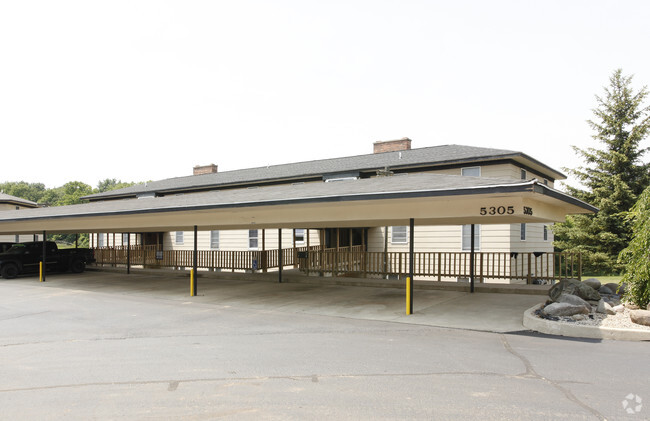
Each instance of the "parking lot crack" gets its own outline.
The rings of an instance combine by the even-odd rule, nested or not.
[[[569,390],[561,385],[560,382],[544,377],[537,373],[532,364],[526,357],[513,349],[504,334],[499,334],[504,347],[508,352],[520,360],[524,365],[526,371],[518,376],[521,377],[540,380],[550,385],[558,390],[570,401],[576,404],[592,414],[600,420],[606,421],[606,418],[600,412],[586,404],[579,399]]]

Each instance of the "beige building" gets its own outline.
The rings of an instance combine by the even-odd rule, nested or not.
[[[412,149],[410,139],[403,139],[374,143],[372,154],[238,170],[219,173],[217,165],[196,166],[191,176],[150,182],[118,190],[91,195],[86,198],[93,202],[134,199],[143,200],[154,197],[191,194],[197,192],[246,188],[253,189],[264,186],[288,184],[341,183],[360,178],[399,177],[408,174],[425,173],[484,178],[495,180],[537,180],[541,184],[553,188],[556,181],[566,178],[563,174],[521,152],[459,145],[446,145]],[[369,252],[408,251],[409,233],[407,226],[388,226],[384,227],[337,227],[283,230],[282,248],[314,246],[324,243],[325,248],[358,246]],[[516,257],[519,252],[549,253],[553,251],[553,234],[546,224],[535,223],[475,225],[475,251],[508,253]],[[278,249],[278,231],[274,229],[198,231],[197,243],[200,250],[226,250],[241,251]],[[436,226],[417,225],[415,229],[415,252],[466,252],[470,250],[470,225]],[[131,235],[131,244],[155,245],[159,250],[192,250],[194,244],[193,231],[173,231]],[[91,247],[106,247],[126,245],[127,236],[117,233],[99,233],[91,235]],[[487,206],[479,211],[487,215],[508,215],[513,209]]]

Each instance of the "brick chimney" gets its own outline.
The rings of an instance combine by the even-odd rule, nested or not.
[[[411,139],[405,137],[398,140],[382,141],[378,141],[373,143],[373,153],[376,154],[380,153],[397,151],[410,150],[411,148]]]
[[[208,164],[210,165],[206,165],[200,166],[198,165],[193,167],[193,175],[200,175],[216,173],[218,172],[218,166],[214,164]]]

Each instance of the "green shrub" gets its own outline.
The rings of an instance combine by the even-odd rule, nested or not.
[[[629,217],[633,225],[633,236],[627,248],[622,251],[619,256],[619,262],[625,265],[622,281],[627,284],[627,290],[625,296],[627,300],[643,308],[647,306],[650,301],[650,186],[642,193],[637,202],[629,213]]]

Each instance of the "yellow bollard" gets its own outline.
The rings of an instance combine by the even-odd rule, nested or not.
[[[43,261],[39,262],[39,281],[42,282],[43,282]]]
[[[406,315],[411,315],[411,298],[412,300],[411,293],[411,278],[407,276],[406,281]]]
[[[194,296],[194,289],[195,291],[194,284],[195,281],[194,276],[194,269],[191,269],[190,272],[190,296]]]

